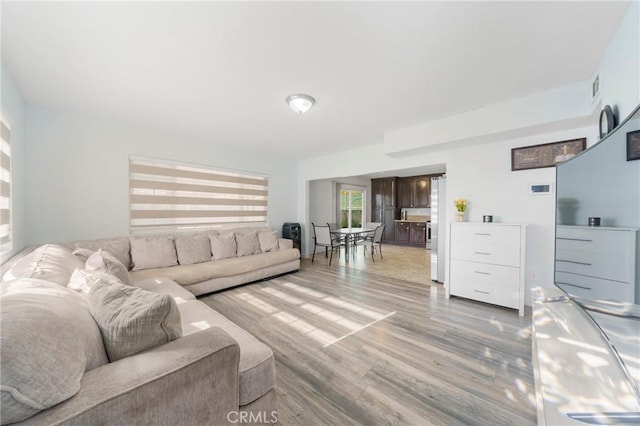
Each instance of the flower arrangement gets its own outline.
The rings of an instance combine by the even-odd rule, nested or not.
[[[455,199],[454,201],[454,205],[457,211],[460,212],[465,212],[467,209],[467,200],[465,199]]]

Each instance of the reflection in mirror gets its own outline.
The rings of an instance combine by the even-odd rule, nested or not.
[[[627,161],[627,134],[640,129],[640,105],[632,114],[602,140],[577,156],[557,166],[556,173],[556,223],[555,284],[582,307],[602,334],[640,398],[640,317],[640,236],[640,161]],[[601,226],[588,226],[599,222]],[[602,309],[606,305],[615,309]]]

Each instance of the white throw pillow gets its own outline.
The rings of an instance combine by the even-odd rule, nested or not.
[[[109,282],[97,277],[92,285],[88,296],[89,308],[101,331],[108,357],[111,362],[169,342],[182,336],[181,317],[177,304],[173,298],[166,294],[158,294],[138,288]]]
[[[85,268],[89,271],[95,271],[104,272],[113,275],[117,278],[124,284],[131,285],[128,272],[127,267],[109,252],[100,249],[90,256],[85,263]]]
[[[204,234],[198,234],[194,235],[183,235],[175,237],[175,244],[177,253],[178,261],[181,265],[186,265],[200,263],[210,261],[212,260],[210,241],[208,235]]]
[[[212,255],[214,260],[218,260],[232,257],[236,257],[237,253],[237,248],[236,241],[234,233],[227,233],[225,234],[213,235],[209,235],[210,242]]]
[[[236,234],[237,250],[237,257],[252,255],[261,253],[260,247],[260,243],[258,237],[257,232],[251,232],[243,234]]]
[[[178,265],[177,255],[174,240],[168,237],[131,237],[130,240],[132,261],[134,265],[133,270],[140,270],[154,268],[166,267]]]
[[[75,395],[79,390],[84,372],[108,363],[101,333],[90,313],[87,300],[72,290],[53,283],[37,279],[20,279],[2,283],[0,301],[1,326],[0,333],[0,358],[1,412],[2,424],[22,421],[40,411],[53,406]]]
[[[279,240],[276,231],[271,231],[269,232],[259,232],[258,237],[261,251],[264,252],[277,251],[279,248]]]
[[[129,237],[120,237],[118,238],[76,241],[74,244],[76,248],[84,248],[94,252],[100,249],[107,251],[113,255],[129,269],[131,268],[130,247]]]
[[[96,279],[100,278],[108,282],[113,283],[124,284],[115,276],[106,272],[94,271],[90,271],[86,269],[77,268],[73,273],[67,286],[69,288],[87,297],[90,290]]]

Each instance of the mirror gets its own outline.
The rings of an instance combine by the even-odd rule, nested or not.
[[[640,356],[637,349],[640,345],[640,224],[640,159],[634,160],[640,152],[640,105],[622,123],[604,138],[577,156],[557,166],[556,171],[556,227],[555,284],[584,309],[606,336],[607,340],[630,379],[634,381],[640,396]],[[633,144],[628,152],[628,141]]]

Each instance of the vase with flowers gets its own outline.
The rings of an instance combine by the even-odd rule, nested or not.
[[[456,209],[456,214],[455,218],[456,222],[463,222],[465,217],[465,213],[467,209],[468,203],[466,199],[455,199],[454,201],[454,205]]]

